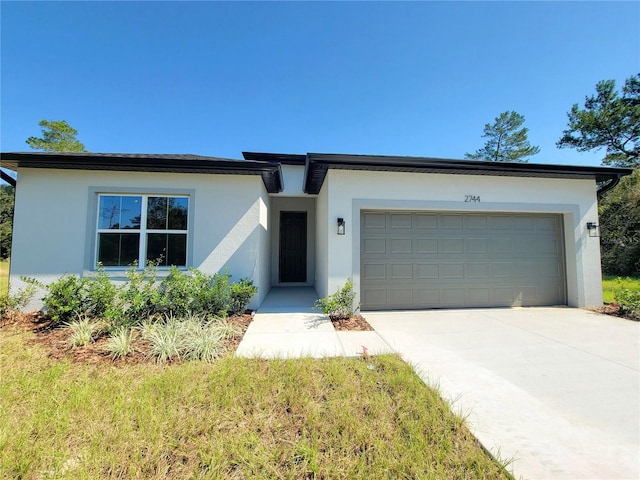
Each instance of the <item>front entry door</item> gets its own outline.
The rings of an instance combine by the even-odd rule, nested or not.
[[[283,212],[280,213],[280,220],[279,277],[280,282],[306,282],[307,268],[307,212]]]

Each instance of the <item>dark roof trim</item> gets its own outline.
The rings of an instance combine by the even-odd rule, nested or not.
[[[86,153],[11,152],[0,154],[0,161],[3,167],[15,170],[22,168],[42,168],[121,171],[213,174],[261,175],[266,189],[270,193],[277,193],[283,190],[283,181],[280,163],[274,162],[261,162],[245,160],[237,160],[193,155],[153,154],[120,154]]]
[[[422,173],[505,176],[548,178],[592,178],[599,182],[607,181],[619,176],[629,175],[634,170],[626,168],[595,167],[522,163],[486,162],[467,160],[441,159],[437,158],[359,155],[326,154],[307,153],[306,160],[304,192],[310,194],[316,194],[320,191],[328,170],[333,169]]]
[[[623,175],[619,174],[610,179],[610,181],[602,185],[597,191],[597,197],[599,201],[602,197],[603,197],[605,193],[617,186],[622,176]]]
[[[5,172],[1,170],[0,171],[0,177],[3,181],[7,182],[10,185],[14,187],[16,186],[16,179],[12,177]]]
[[[249,152],[242,152],[243,157],[247,160],[259,161],[278,162],[282,164],[297,165],[303,166],[305,163],[307,155],[305,154],[285,154],[271,153]]]

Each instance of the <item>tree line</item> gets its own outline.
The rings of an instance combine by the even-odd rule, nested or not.
[[[555,145],[559,148],[573,148],[580,152],[605,150],[602,165],[634,168],[634,173],[622,179],[617,187],[609,191],[600,199],[599,210],[603,271],[608,274],[640,276],[640,175],[638,171],[640,159],[640,73],[626,79],[619,92],[614,80],[606,80],[596,83],[595,94],[585,97],[584,105],[574,104],[568,114],[567,127]],[[503,162],[527,162],[529,158],[539,153],[541,148],[530,144],[524,116],[514,111],[505,111],[497,116],[493,122],[485,125],[482,138],[487,138],[484,146],[472,153],[465,153],[465,158],[480,161]],[[78,132],[65,121],[42,120],[39,124],[42,129],[42,137],[29,137],[25,142],[35,150],[54,152],[86,152],[85,146],[76,138]],[[13,186],[3,184],[0,188],[0,258],[10,257],[13,208]]]

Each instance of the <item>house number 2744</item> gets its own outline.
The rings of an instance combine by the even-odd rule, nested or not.
[[[478,203],[482,200],[480,200],[480,196],[476,195],[465,195],[465,202],[473,202]]]

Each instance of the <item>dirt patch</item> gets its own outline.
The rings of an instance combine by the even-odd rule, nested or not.
[[[365,318],[360,315],[354,314],[350,318],[341,320],[331,319],[333,325],[336,331],[372,331],[374,330],[366,320]]]
[[[78,347],[72,347],[68,341],[72,331],[66,326],[55,326],[39,312],[25,314],[15,314],[0,323],[0,328],[8,330],[25,331],[31,331],[35,335],[27,342],[31,345],[38,345],[45,349],[49,357],[60,360],[68,358],[75,362],[94,364],[106,363],[115,365],[147,363],[155,363],[154,359],[149,356],[149,346],[147,342],[139,339],[135,343],[135,350],[124,358],[114,359],[105,349],[107,338],[106,334],[101,336],[88,346]],[[235,352],[246,330],[253,319],[253,315],[250,311],[244,314],[227,317],[228,321],[240,327],[241,333],[234,337],[225,341],[225,352]]]

